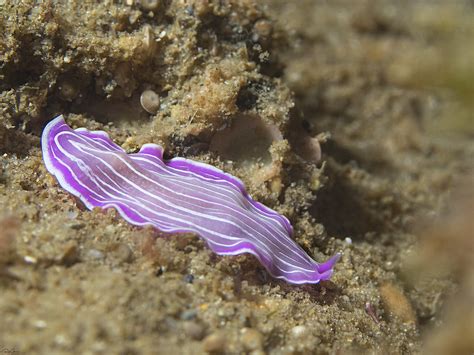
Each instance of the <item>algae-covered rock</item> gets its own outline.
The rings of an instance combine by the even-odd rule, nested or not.
[[[113,124],[124,128],[133,127],[132,136],[127,139],[129,149],[135,149],[142,144],[152,142],[164,144],[172,154],[187,152],[190,144],[209,144],[216,133],[230,126],[243,126],[239,122],[246,117],[275,126],[280,140],[287,136],[293,99],[287,87],[271,74],[279,70],[277,55],[283,41],[282,32],[275,29],[262,8],[252,1],[138,2],[108,3],[66,2],[53,5],[49,2],[37,4],[32,1],[17,5],[3,3],[1,19],[2,39],[0,75],[3,79],[0,86],[0,105],[3,109],[0,126],[38,134],[47,121],[61,113],[74,113],[103,124]],[[245,167],[239,174],[249,183],[259,166],[246,163],[253,158],[244,151],[233,157],[239,167]],[[269,191],[264,184],[276,175],[259,177],[254,191]],[[120,128],[111,134],[119,138],[128,133]],[[283,159],[283,155],[279,154],[269,162],[270,166]],[[215,156],[202,157],[212,163],[219,164]],[[249,143],[258,145],[260,137],[256,136]],[[269,155],[270,143],[260,154]],[[281,180],[281,173],[277,172],[276,176]]]

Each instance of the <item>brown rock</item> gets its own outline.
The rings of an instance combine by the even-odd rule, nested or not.
[[[196,322],[192,321],[186,321],[184,325],[183,329],[186,335],[196,340],[201,340],[204,334],[205,329],[202,325]]]
[[[133,253],[131,249],[128,245],[124,244],[119,244],[114,251],[113,256],[120,262],[125,263],[129,263],[133,258]]]
[[[66,245],[62,254],[59,259],[59,261],[62,265],[69,266],[70,266],[76,263],[79,259],[79,253],[76,242],[71,242]]]
[[[241,340],[242,344],[246,350],[250,351],[253,350],[257,350],[262,348],[263,340],[263,338],[262,334],[258,331],[254,329],[248,328],[243,328],[241,331]]]
[[[394,316],[398,318],[405,323],[416,324],[416,318],[415,313],[410,302],[404,294],[403,291],[396,286],[390,283],[382,284],[379,289],[383,304],[386,310],[389,314]]]
[[[0,219],[0,264],[6,264],[12,260],[15,253],[14,251],[15,247],[14,244],[14,240],[17,235],[19,231],[20,223],[15,217],[10,216]]]
[[[226,344],[226,335],[224,331],[217,331],[207,336],[203,341],[203,347],[204,351],[209,352],[220,352],[224,351]]]

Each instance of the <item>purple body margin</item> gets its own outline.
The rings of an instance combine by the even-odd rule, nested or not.
[[[63,188],[80,199],[89,208],[115,208],[129,223],[140,226],[151,225],[164,232],[176,233],[185,232],[195,233],[204,239],[213,251],[221,255],[233,255],[250,252],[259,260],[273,277],[295,284],[314,283],[329,279],[340,254],[335,255],[324,263],[318,263],[311,259],[302,248],[292,240],[292,226],[285,217],[251,198],[240,180],[212,166],[182,158],[175,158],[164,162],[162,148],[154,144],[145,144],[138,153],[128,154],[102,131],[89,131],[83,128],[73,130],[67,125],[62,116],[58,116],[45,127],[42,136],[42,148],[45,165],[49,172],[54,175]]]

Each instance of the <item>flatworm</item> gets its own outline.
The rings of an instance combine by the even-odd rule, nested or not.
[[[64,189],[76,196],[89,208],[116,208],[122,217],[130,223],[139,226],[151,225],[164,232],[173,233],[189,232],[199,234],[215,253],[222,255],[253,254],[273,277],[295,284],[314,283],[329,279],[340,254],[335,255],[324,263],[316,263],[292,238],[293,229],[287,218],[251,198],[239,179],[210,165],[182,158],[176,158],[164,161],[162,147],[154,144],[144,144],[138,153],[128,154],[102,131],[90,131],[84,128],[73,130],[66,123],[61,115],[49,122],[42,133],[42,152],[46,167]]]

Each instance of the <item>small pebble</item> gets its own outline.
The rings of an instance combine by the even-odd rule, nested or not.
[[[33,257],[34,256],[30,256],[26,255],[28,256],[24,256],[24,261],[29,264],[36,264],[37,262],[37,258]]]
[[[283,185],[281,178],[282,177],[276,177],[272,179],[270,183],[270,188],[271,192],[277,195],[280,195],[281,191],[282,191]]]
[[[253,350],[257,350],[262,348],[263,338],[262,334],[258,331],[254,329],[248,328],[243,328],[241,331],[241,340],[242,344],[246,350],[250,351]]]
[[[203,338],[204,332],[204,327],[198,323],[190,321],[184,323],[184,325],[183,329],[186,335],[190,337],[195,340],[200,340]]]
[[[59,89],[59,95],[63,100],[68,101],[72,101],[76,98],[79,93],[79,89],[75,83],[71,81],[65,81],[60,84]]]
[[[194,6],[194,12],[200,17],[204,16],[205,15],[211,11],[211,6],[209,1],[207,0],[194,0],[193,4]]]
[[[140,4],[143,9],[148,11],[152,11],[157,10],[160,4],[160,0],[140,0]]]
[[[144,110],[151,114],[154,114],[158,112],[160,105],[160,98],[158,94],[157,94],[152,90],[144,90],[140,97],[140,102]]]
[[[247,354],[251,355],[266,355],[265,351],[262,350],[262,349],[259,349],[252,351]]]
[[[62,254],[59,259],[59,261],[62,265],[69,266],[73,265],[75,263],[79,260],[79,254],[77,246],[75,243],[71,243],[67,245],[66,246]]]
[[[299,325],[292,328],[291,331],[292,336],[296,338],[301,338],[305,336],[308,332],[307,326]]]
[[[155,276],[159,277],[160,276],[164,273],[164,269],[161,265],[160,268],[159,266],[155,272]]]
[[[188,274],[184,276],[184,281],[187,283],[193,283],[194,279],[194,276],[192,274]]]
[[[124,263],[128,263],[132,261],[133,253],[129,246],[125,244],[119,244],[113,254],[115,258],[119,261]]]
[[[271,22],[267,20],[263,19],[257,21],[254,26],[254,30],[258,37],[265,37],[263,38],[270,36],[273,30],[273,28]]]
[[[192,6],[187,6],[185,9],[185,13],[189,16],[193,16],[194,14],[194,10]]]
[[[47,327],[47,323],[43,320],[37,320],[33,321],[33,326],[38,329],[43,329]]]
[[[203,341],[203,347],[204,351],[211,352],[216,352],[223,351],[225,350],[226,340],[226,333],[223,331],[218,331],[216,332],[211,334],[206,337]]]
[[[100,251],[95,249],[91,249],[86,252],[86,256],[91,259],[100,260],[104,259],[104,253],[103,253]]]
[[[180,316],[181,319],[184,320],[191,320],[197,317],[197,311],[194,309],[190,309],[192,310],[187,310],[182,312]]]
[[[71,344],[71,341],[68,336],[64,335],[66,334],[59,334],[55,335],[54,339],[54,343],[57,345],[61,346],[66,347]]]
[[[149,25],[145,25],[143,28],[143,40],[142,38],[144,49],[147,55],[153,55],[154,52],[156,48],[156,44],[155,37],[152,27]]]
[[[81,222],[77,223],[74,223],[68,226],[72,229],[75,230],[79,230],[85,227],[86,225],[84,223],[80,223]]]

